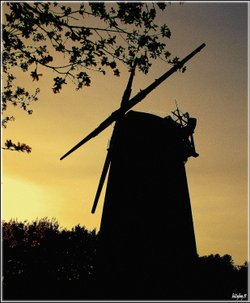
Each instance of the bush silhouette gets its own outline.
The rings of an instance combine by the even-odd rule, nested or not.
[[[45,218],[31,222],[12,220],[8,222],[2,222],[3,258],[3,300],[55,300],[94,299],[98,297],[97,291],[99,286],[95,276],[95,263],[98,235],[95,230],[89,231],[84,227],[78,225],[70,230],[62,229],[55,219]],[[240,266],[235,266],[231,256],[227,254],[223,256],[217,254],[199,257],[196,265],[187,273],[185,282],[180,280],[180,289],[171,290],[165,282],[167,268],[148,268],[148,276],[154,277],[155,283],[151,283],[151,293],[153,299],[188,299],[207,300],[214,299],[231,300],[235,294],[243,294],[243,299],[247,300],[247,263]],[[116,293],[117,298],[122,299],[123,294]],[[181,288],[181,283],[185,283],[185,288]],[[101,281],[104,287],[106,281]]]
[[[77,289],[81,282],[81,289],[83,290],[84,283],[89,283],[93,272],[93,264],[97,237],[95,231],[90,232],[86,229],[77,225],[71,231],[63,229],[60,231],[58,223],[54,220],[50,220],[44,218],[31,223],[14,221],[3,222],[3,272],[4,276],[3,285],[3,294],[4,298],[13,299],[26,299],[63,298],[68,296],[73,297],[77,295]],[[84,292],[88,290],[87,284],[86,284],[83,291],[80,295],[85,296]]]

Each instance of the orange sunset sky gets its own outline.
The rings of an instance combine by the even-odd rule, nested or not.
[[[199,158],[190,158],[186,165],[198,253],[204,255],[215,253],[232,255],[236,264],[243,264],[248,258],[248,93],[248,2],[200,2],[185,4],[173,3],[159,17],[159,21],[167,24],[173,34],[168,42],[168,49],[178,57],[183,58],[202,43],[206,43],[206,47],[187,63],[187,71],[183,73],[175,73],[155,90],[133,110],[149,112],[163,117],[175,110],[175,99],[181,110],[198,119],[194,138]],[[99,228],[105,190],[104,189],[95,214],[91,214],[92,205],[106,153],[106,149],[113,127],[109,128],[65,159],[60,161],[60,157],[90,132],[113,111],[119,107],[122,94],[128,79],[128,72],[122,68],[120,77],[113,77],[110,72],[106,76],[94,74],[91,87],[76,91],[74,86],[69,83],[60,94],[52,94],[52,72],[44,71],[40,81],[34,84],[28,74],[17,73],[20,84],[31,88],[40,87],[39,101],[32,105],[33,115],[28,115],[22,110],[10,107],[7,113],[15,115],[15,122],[10,122],[7,128],[2,131],[2,142],[11,138],[13,142],[20,141],[32,146],[32,154],[2,151],[2,221],[14,218],[31,221],[43,217],[56,218],[62,227],[70,228],[77,224],[83,225],[90,229]],[[147,76],[137,72],[134,80],[132,96],[145,87],[170,68],[161,61],[156,61]]]

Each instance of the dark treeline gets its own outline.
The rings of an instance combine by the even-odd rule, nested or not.
[[[98,235],[95,231],[89,231],[85,228],[78,225],[71,230],[61,229],[57,221],[46,218],[32,222],[19,222],[14,220],[2,223],[3,259],[3,299],[8,300],[76,300],[107,299],[98,297],[96,290],[98,286],[94,275],[96,250],[98,243]],[[198,257],[198,263],[194,271],[190,272],[191,279],[185,282],[192,293],[191,297],[186,299],[211,300],[215,299],[229,300],[240,299],[247,300],[247,262],[240,266],[235,266],[231,255],[214,255]],[[161,289],[160,295],[158,290],[158,298],[167,300],[170,293],[174,299],[174,295],[167,285]],[[192,285],[187,284],[191,281]]]

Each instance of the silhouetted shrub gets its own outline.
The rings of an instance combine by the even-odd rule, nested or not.
[[[77,225],[72,230],[60,229],[57,221],[44,218],[31,223],[14,221],[3,222],[3,274],[4,278],[3,283],[4,288],[3,293],[4,298],[13,299],[60,298],[70,296],[77,296],[77,289],[74,287],[80,283],[81,295],[88,291],[88,284],[90,283],[93,273],[93,265],[95,254],[97,236],[95,230],[91,232],[84,228]]]
[[[247,263],[241,266],[235,266],[231,256],[227,254],[223,256],[216,254],[214,255],[212,254],[208,256],[203,256],[199,258],[198,262],[197,271],[198,269],[197,278],[197,291],[200,298],[211,299],[218,299],[222,300],[229,299],[234,300],[233,294],[241,294],[245,296],[244,299],[246,299],[247,289]]]

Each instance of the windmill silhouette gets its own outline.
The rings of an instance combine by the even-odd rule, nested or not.
[[[147,113],[133,111],[131,108],[146,97],[153,90],[206,46],[202,44],[153,83],[130,99],[131,90],[137,63],[136,59],[131,69],[127,86],[124,92],[120,108],[114,112],[93,131],[63,156],[61,160],[101,132],[115,121],[114,128],[91,213],[95,211],[106,176],[109,171],[99,236],[99,245],[97,253],[97,266],[98,286],[102,285],[100,292],[106,299],[142,299],[146,296],[152,297],[162,289],[167,281],[170,288],[177,289],[182,281],[186,279],[186,273],[195,261],[197,257],[197,252],[189,194],[185,168],[185,164],[189,157],[197,157],[193,136],[196,125],[196,119],[190,117],[188,113],[182,114],[177,105],[171,116],[163,118]]]

